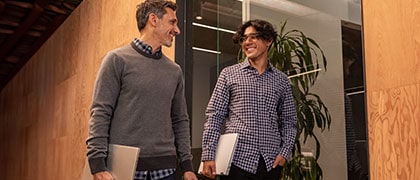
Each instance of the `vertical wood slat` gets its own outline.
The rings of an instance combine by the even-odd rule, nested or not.
[[[405,180],[417,179],[420,175],[420,73],[420,12],[420,0],[397,1],[363,0],[363,19],[365,58],[368,125],[370,168],[371,180],[392,180],[396,179]]]
[[[0,173],[4,179],[24,179],[54,180],[79,179],[85,162],[85,140],[87,136],[87,125],[89,117],[89,108],[91,101],[93,86],[97,71],[102,59],[109,50],[127,44],[135,37],[139,37],[135,17],[135,6],[143,0],[110,0],[104,1],[84,0],[31,59],[7,85],[0,93],[0,120],[2,124],[0,128],[0,162]],[[174,47],[164,48],[164,52],[172,59],[174,56]]]

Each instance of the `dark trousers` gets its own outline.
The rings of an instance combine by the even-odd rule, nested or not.
[[[232,164],[228,176],[221,176],[220,180],[280,180],[280,178],[282,171],[282,167],[278,166],[268,172],[265,165],[264,160],[261,155],[259,161],[258,166],[256,174],[253,174],[243,170],[236,166]]]

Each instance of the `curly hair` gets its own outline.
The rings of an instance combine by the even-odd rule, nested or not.
[[[251,26],[255,28],[259,35],[259,38],[265,40],[265,41],[269,41],[273,40],[274,41],[277,37],[277,33],[274,28],[272,24],[264,20],[257,19],[251,20],[250,20],[239,26],[236,32],[233,36],[232,39],[235,44],[239,44],[240,42],[240,38],[244,36],[245,29]]]
[[[166,15],[166,9],[164,8],[169,8],[176,12],[177,8],[177,7],[176,3],[169,0],[145,0],[144,2],[137,5],[136,16],[138,29],[141,31],[145,28],[149,15],[152,13],[156,14],[158,18],[162,18],[165,13]]]

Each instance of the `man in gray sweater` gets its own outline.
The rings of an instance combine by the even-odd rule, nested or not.
[[[184,83],[182,69],[162,53],[161,45],[171,47],[174,37],[180,33],[177,23],[178,21],[175,14],[177,7],[174,2],[166,0],[147,0],[137,6],[136,16],[140,33],[140,37],[133,40],[130,44],[111,51],[104,57],[95,84],[89,124],[89,135],[86,141],[87,145],[87,154],[91,171],[95,180],[112,179],[112,175],[108,171],[106,163],[109,144],[117,144],[141,148],[137,169],[134,179],[142,179],[153,180],[157,179],[175,180],[175,169],[179,163],[184,179],[191,180],[197,180],[192,168],[192,156],[190,150],[190,136],[189,121],[184,94]]]

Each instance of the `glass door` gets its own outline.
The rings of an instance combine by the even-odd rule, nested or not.
[[[360,0],[327,0],[321,1],[287,0],[243,0],[246,9],[244,17],[249,17],[249,19],[263,19],[268,21],[277,26],[277,31],[279,31],[283,22],[287,21],[286,27],[286,31],[294,29],[300,30],[307,36],[315,40],[324,52],[327,60],[327,69],[321,68],[319,74],[317,81],[310,91],[315,94],[319,95],[329,110],[332,117],[332,121],[330,129],[322,132],[315,127],[314,131],[320,143],[320,157],[318,162],[322,169],[324,179],[343,179],[343,177],[348,177],[348,179],[354,179],[350,168],[354,168],[347,162],[359,161],[358,168],[364,172],[355,179],[367,179],[367,159],[367,143],[361,141],[350,137],[345,133],[350,131],[345,114],[345,102],[344,100],[347,95],[343,85],[346,84],[343,69],[343,47],[342,21],[351,22],[357,25],[361,26],[361,5]],[[305,156],[314,156],[316,149],[315,141],[308,138],[307,143],[302,145],[302,151]],[[366,131],[366,127],[356,123],[354,129],[357,129],[356,133]],[[354,117],[353,120],[365,123],[363,119],[355,119],[359,117]],[[359,76],[358,82],[363,82],[363,77]],[[364,109],[363,103],[358,109]],[[361,47],[360,35],[358,44]],[[363,118],[366,114],[359,114]],[[350,143],[348,139],[354,139]],[[354,147],[349,150],[348,147]]]
[[[205,110],[220,72],[225,67],[237,63],[237,57],[240,46],[233,44],[232,37],[237,27],[245,21],[252,19],[264,19],[276,26],[279,32],[283,22],[287,21],[286,30],[297,29],[302,31],[317,42],[324,51],[328,64],[327,69],[320,69],[318,79],[310,91],[320,96],[328,108],[332,117],[331,130],[322,132],[314,130],[319,139],[321,146],[320,158],[318,162],[323,171],[324,179],[341,179],[348,176],[348,179],[353,179],[350,171],[349,154],[349,132],[345,108],[345,97],[348,93],[345,87],[347,82],[344,76],[343,67],[346,62],[343,58],[343,29],[342,22],[348,22],[361,26],[361,0],[333,0],[315,1],[293,0],[191,0],[178,3],[184,5],[184,37],[180,36],[184,43],[175,47],[184,53],[178,56],[177,61],[184,69],[186,84],[186,93],[191,121],[192,147],[194,168],[198,169],[201,157],[201,146],[203,127],[205,120]],[[366,131],[366,126],[362,126],[365,121],[359,118],[366,116],[362,113],[352,119],[361,123],[354,123],[356,142],[352,147],[357,150],[363,171],[368,173],[367,141],[360,140],[358,133]],[[301,148],[307,156],[313,156],[315,144],[312,140]],[[368,179],[368,174],[363,173],[363,177],[359,179]],[[359,93],[359,99],[363,100],[364,95]],[[357,101],[352,98],[353,104]]]
[[[191,34],[186,34],[192,37],[191,41],[192,59],[187,61],[191,66],[189,74],[191,81],[191,113],[192,149],[194,157],[194,163],[195,169],[198,169],[198,165],[201,158],[201,147],[203,127],[205,120],[205,110],[220,72],[222,68],[237,63],[237,56],[239,49],[239,45],[235,45],[231,39],[236,29],[242,22],[242,2],[237,0],[192,0],[185,3],[192,3],[192,16],[188,16],[191,18]]]

